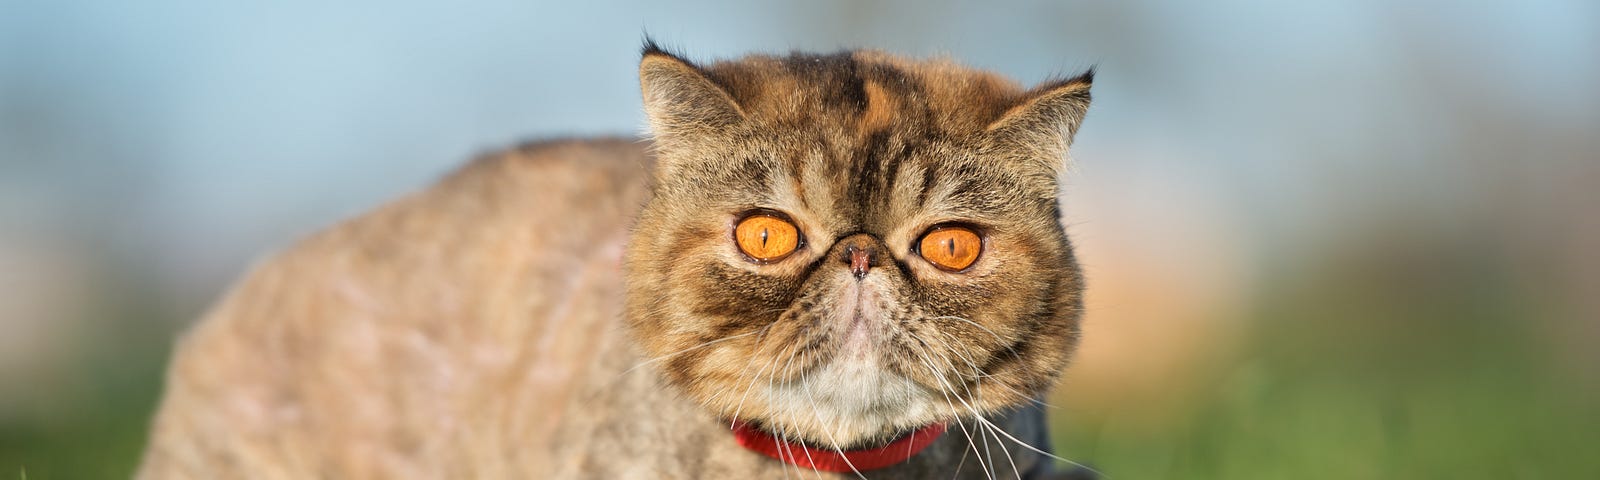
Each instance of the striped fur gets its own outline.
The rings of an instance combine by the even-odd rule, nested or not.
[[[944,61],[912,61],[874,52],[752,57],[701,66],[648,46],[640,70],[653,139],[545,141],[486,156],[426,189],[306,239],[253,269],[178,345],[139,478],[773,478],[793,473],[734,444],[725,423],[734,415],[809,444],[847,447],[874,444],[927,421],[984,419],[1020,440],[1048,450],[1041,412],[1025,403],[1050,388],[1074,348],[1083,286],[1058,217],[1057,180],[1068,143],[1088,103],[1088,75],[1028,88]],[[1013,444],[1011,449],[951,433],[905,464],[872,473],[872,478],[1037,476],[1050,462]],[[783,211],[799,225],[806,240],[800,252],[766,266],[738,258],[730,236],[734,216],[755,207]],[[986,253],[960,275],[934,269],[909,250],[923,229],[955,221],[984,233]],[[837,255],[842,240],[887,251],[853,291]],[[1003,459],[977,460],[973,442],[984,443]],[[866,314],[848,316],[847,302]]]
[[[826,445],[870,445],[926,423],[1014,408],[1045,392],[1061,371],[1076,341],[1082,284],[1058,214],[1057,180],[1071,136],[1088,105],[1089,74],[1025,90],[997,76],[944,61],[911,61],[876,52],[756,56],[699,66],[668,52],[647,46],[640,75],[658,151],[658,185],[639,222],[628,251],[630,327],[648,356],[667,355],[709,342],[717,344],[674,355],[662,368],[669,382],[718,415],[762,422],[777,432]],[[750,210],[777,210],[796,220],[807,241],[798,253],[771,265],[746,262],[728,239],[734,220]],[[975,228],[985,237],[985,252],[970,270],[956,275],[933,268],[912,250],[928,228],[951,222]],[[838,259],[844,238],[862,238],[888,255],[861,287]],[[867,347],[846,347],[857,295],[871,295]],[[837,364],[862,360],[874,365],[864,371],[837,371]],[[944,393],[957,395],[974,408],[947,401]],[[873,398],[855,397],[864,388]]]

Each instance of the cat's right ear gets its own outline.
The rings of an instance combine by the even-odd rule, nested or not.
[[[744,114],[731,95],[693,64],[656,46],[653,42],[647,41],[644,47],[639,72],[644,105],[653,135],[660,139],[671,139],[718,132],[744,121]]]
[[[1095,70],[1091,68],[1078,76],[1045,83],[1025,93],[1019,101],[986,128],[985,132],[995,144],[1034,159],[1044,161],[1049,168],[1059,171],[1062,166],[1061,159],[1066,154],[1090,104],[1092,86]]]

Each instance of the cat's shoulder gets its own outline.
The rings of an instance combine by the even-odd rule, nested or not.
[[[453,172],[446,178],[446,182],[477,177],[501,177],[505,179],[539,181],[554,170],[618,175],[630,178],[648,172],[652,160],[649,153],[650,143],[646,140],[623,137],[599,137],[595,138],[558,138],[527,141],[511,147],[481,154]]]
[[[625,139],[542,141],[482,155],[429,186],[321,230],[258,263],[179,343],[140,478],[187,476],[206,478],[264,477],[303,478],[316,476],[298,460],[323,458],[322,473],[338,477],[394,476],[371,473],[390,466],[351,451],[413,451],[408,439],[451,435],[432,420],[467,412],[528,412],[527,419],[483,417],[525,427],[527,437],[498,438],[503,429],[461,430],[447,440],[465,445],[537,445],[553,420],[541,410],[510,408],[493,402],[516,401],[558,406],[574,380],[567,374],[533,375],[519,372],[548,365],[582,365],[592,362],[583,348],[522,351],[544,339],[556,345],[592,345],[607,338],[619,295],[621,250],[631,221],[649,194],[649,145]],[[499,468],[472,463],[469,450],[431,449],[433,477],[472,477],[445,473],[451,468]],[[537,456],[519,459],[539,465]],[[571,304],[597,306],[574,310]]]
[[[394,236],[406,230],[416,234],[406,241],[410,243],[437,235],[455,238],[499,235],[510,229],[581,235],[572,228],[614,230],[631,222],[632,216],[648,197],[653,162],[649,142],[626,138],[570,138],[534,141],[480,155],[458,167],[433,184],[327,230],[311,239],[312,244],[326,239],[343,244],[348,236],[378,236],[382,241],[397,240]]]

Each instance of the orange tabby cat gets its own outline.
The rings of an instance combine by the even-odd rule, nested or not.
[[[914,61],[870,51],[749,57],[699,66],[647,43],[639,72],[653,139],[547,141],[481,158],[430,188],[316,235],[255,268],[180,344],[140,474],[142,478],[769,478],[789,475],[856,478],[1048,478],[1054,474],[1042,413],[1035,405],[1058,378],[1076,344],[1083,284],[1060,221],[1058,183],[1068,145],[1089,104],[1090,73],[1025,90],[997,76],[942,61]]]

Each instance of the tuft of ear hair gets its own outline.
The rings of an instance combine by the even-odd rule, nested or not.
[[[1086,113],[1091,101],[1090,92],[1096,70],[1092,67],[1083,73],[1073,77],[1046,82],[1034,88],[1022,96],[1020,100],[986,128],[985,132],[999,144],[1047,154],[1059,155],[1065,153]]]
[[[659,139],[717,131],[744,121],[746,115],[730,94],[702,70],[687,60],[658,46],[653,40],[647,38],[642,49],[639,73],[644,106],[651,126],[652,134]]]

